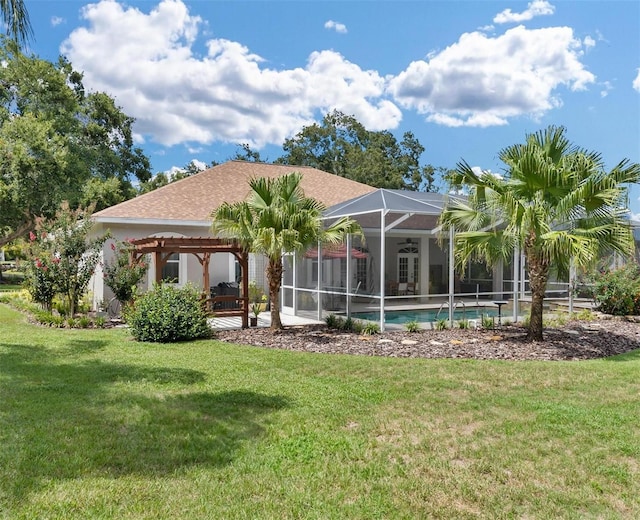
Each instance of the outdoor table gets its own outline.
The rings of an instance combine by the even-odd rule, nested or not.
[[[507,301],[493,301],[493,305],[494,304],[498,306],[498,324],[501,328],[501,310],[502,306],[508,303]]]

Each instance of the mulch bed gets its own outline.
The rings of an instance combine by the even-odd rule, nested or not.
[[[625,318],[611,318],[588,322],[572,321],[563,326],[544,329],[544,342],[529,342],[525,340],[526,330],[518,326],[507,326],[493,330],[472,330],[450,329],[441,331],[433,330],[423,330],[413,333],[405,331],[392,331],[374,335],[362,335],[329,329],[323,325],[284,328],[281,332],[263,328],[254,328],[242,330],[221,330],[216,332],[216,338],[223,341],[268,348],[307,352],[376,356],[420,358],[457,358],[511,360],[582,360],[603,358],[640,349],[640,324]]]

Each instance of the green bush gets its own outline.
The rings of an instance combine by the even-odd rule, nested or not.
[[[607,314],[616,315],[636,315],[640,314],[640,267],[636,264],[628,264],[621,268],[601,273],[593,279],[594,300],[599,310]]]
[[[368,335],[374,335],[380,333],[380,327],[378,323],[374,322],[367,322],[363,327],[362,332],[363,334]]]
[[[418,322],[414,320],[413,321],[409,321],[405,323],[405,327],[408,332],[417,332],[420,330],[420,326]]]
[[[339,326],[341,319],[337,316],[334,314],[330,314],[324,318],[327,325],[327,327],[331,329],[335,329],[339,328]]]
[[[201,306],[200,292],[191,286],[179,287],[161,284],[155,286],[153,290],[146,293],[139,297],[132,306],[128,307],[125,312],[125,320],[129,327],[134,338],[139,341],[160,342],[175,342],[207,337],[211,335],[212,331],[208,324],[205,309]]]
[[[494,319],[490,316],[484,316],[483,314],[482,319],[482,327],[485,329],[493,329],[494,327]]]
[[[444,318],[440,318],[442,319],[438,319],[435,325],[436,330],[444,330],[448,329],[449,325],[448,319]]]

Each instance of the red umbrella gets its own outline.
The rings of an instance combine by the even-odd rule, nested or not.
[[[347,246],[343,244],[336,246],[327,246],[322,249],[322,257],[328,259],[343,258],[347,257]],[[351,248],[351,257],[353,258],[362,259],[367,258],[367,253],[355,248]],[[304,258],[318,258],[318,248],[311,248],[304,253]]]

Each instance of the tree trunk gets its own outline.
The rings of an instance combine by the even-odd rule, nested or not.
[[[283,327],[280,317],[280,304],[279,295],[281,284],[283,269],[282,259],[281,257],[276,260],[269,258],[266,271],[269,289],[271,320],[271,329],[278,330],[283,328]]]
[[[527,259],[532,297],[529,328],[527,336],[527,341],[543,341],[543,313],[545,292],[549,274],[549,267],[547,262],[533,254],[528,254]]]

